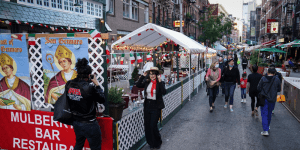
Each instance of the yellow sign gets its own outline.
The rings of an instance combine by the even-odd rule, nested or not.
[[[173,26],[176,27],[180,27],[180,20],[177,20],[173,21]],[[182,19],[182,27],[184,27],[184,21]]]
[[[284,42],[284,38],[282,38],[277,41],[279,42]]]

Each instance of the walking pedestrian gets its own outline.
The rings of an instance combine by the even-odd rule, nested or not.
[[[275,75],[280,81],[280,86],[282,82],[282,77],[281,73],[277,72],[274,64],[272,64],[268,67],[274,69],[275,71]],[[273,108],[272,114],[274,114],[275,104],[274,106],[274,110]],[[266,72],[265,76],[269,75],[267,73]]]
[[[75,121],[73,122],[73,126],[76,137],[76,142],[74,150],[82,150],[83,147],[86,140],[87,139],[89,143],[91,150],[101,150],[101,132],[100,127],[96,119],[96,115],[97,103],[105,103],[105,97],[103,91],[100,87],[98,82],[94,75],[91,75],[92,69],[88,64],[88,60],[85,58],[82,59],[78,59],[76,65],[76,69],[78,74],[76,78],[67,82],[65,88],[65,92],[67,92],[67,99],[69,103],[71,112],[73,112],[73,116]]]
[[[233,103],[234,97],[233,99],[235,89],[236,87],[236,81],[238,84],[238,89],[240,86],[240,74],[238,68],[234,66],[234,60],[232,59],[230,59],[228,65],[224,70],[222,74],[222,80],[224,81],[225,87],[225,103],[224,108],[227,108],[228,103],[228,99],[230,99],[229,103],[230,107],[230,111],[233,112]]]
[[[260,81],[257,88],[260,93],[261,94],[265,96],[265,102],[264,106],[261,106],[261,110],[262,122],[263,131],[260,134],[266,136],[269,135],[270,124],[272,115],[272,112],[274,108],[277,97],[277,92],[280,92],[281,88],[280,83],[280,81],[276,75],[275,77],[276,70],[272,68],[269,68],[268,71],[268,76],[263,76]]]
[[[242,98],[241,103],[246,103],[246,93],[247,79],[247,75],[245,71],[242,75],[242,78],[240,79],[241,87],[241,100]]]
[[[136,85],[139,88],[144,88],[145,97],[144,108],[144,123],[146,140],[148,144],[149,144],[151,149],[160,149],[162,142],[161,136],[158,129],[157,125],[158,121],[161,116],[161,110],[166,107],[165,106],[163,99],[163,95],[167,94],[166,93],[165,84],[161,79],[159,75],[159,74],[163,73],[156,67],[151,67],[150,70],[146,71],[139,79]]]
[[[221,69],[219,68],[219,64],[216,60],[215,62],[213,62],[208,70],[205,78],[207,82],[207,87],[209,91],[209,98],[210,112],[213,112],[214,107],[215,109],[214,103],[216,98],[218,87],[219,89],[219,81],[221,78]]]
[[[250,98],[251,96],[251,104],[252,114],[250,115],[254,116],[254,115],[258,116],[258,111],[257,111],[259,106],[258,105],[258,93],[259,93],[257,89],[258,84],[262,77],[262,75],[258,73],[257,74],[258,67],[259,66],[256,65],[252,66],[252,69],[253,73],[248,76],[247,83],[247,94],[249,93]],[[255,101],[256,101],[256,105],[255,105]],[[254,109],[254,105],[255,107]],[[256,97],[256,100],[255,99]]]
[[[245,72],[248,64],[248,61],[245,55],[242,60],[242,64],[243,72]]]
[[[222,57],[220,57],[219,60],[219,67],[221,70],[222,73],[225,67],[225,64]],[[222,80],[220,80],[221,82],[222,96],[226,94],[225,93],[224,84],[223,85]],[[226,61],[227,61],[227,60],[226,59]],[[218,93],[219,93],[219,92],[218,91]],[[217,95],[218,95],[218,94],[217,93]]]
[[[237,68],[238,66],[238,59],[237,54],[234,54],[234,64]]]

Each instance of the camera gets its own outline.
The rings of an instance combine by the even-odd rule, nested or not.
[[[94,79],[94,75],[91,74],[90,77],[90,79]]]

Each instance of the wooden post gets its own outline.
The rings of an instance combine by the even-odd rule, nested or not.
[[[260,49],[259,50],[258,58],[257,67],[259,63],[259,61]]]

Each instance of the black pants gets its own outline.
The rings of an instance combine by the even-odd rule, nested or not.
[[[86,139],[88,140],[91,150],[101,150],[101,145],[102,141],[101,136],[101,132],[100,127],[97,121],[95,119],[95,121],[88,123],[84,123],[76,121],[73,122],[74,131],[76,136],[76,143],[74,149],[75,150],[82,150],[83,147]]]
[[[254,107],[255,105],[258,109],[259,106],[258,105],[258,96],[257,95],[255,96],[251,96],[251,107],[252,111],[254,111]],[[255,97],[256,99],[256,106],[255,103]]]
[[[146,140],[147,142],[150,146],[150,148],[159,148],[162,143],[161,136],[159,132],[158,127],[157,125],[161,114],[161,109],[157,109],[156,106],[156,100],[146,100],[144,106],[144,123]]]
[[[242,64],[243,71],[244,70],[245,70],[247,66],[246,64]]]
[[[209,103],[210,107],[212,107],[212,103],[215,103],[217,93],[219,86],[215,86],[212,88],[208,88],[209,94]]]

